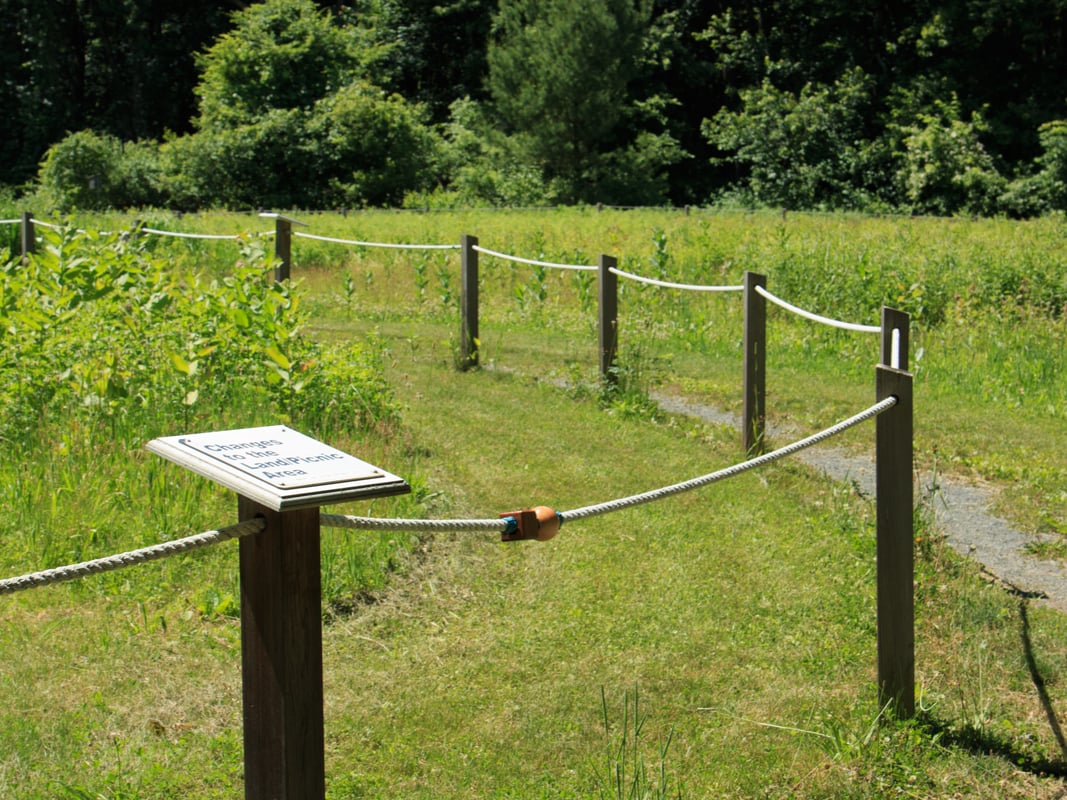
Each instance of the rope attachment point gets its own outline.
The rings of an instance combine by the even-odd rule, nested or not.
[[[558,514],[554,509],[544,506],[537,506],[532,509],[528,509],[501,514],[500,518],[508,522],[506,530],[501,534],[501,541],[535,540],[540,541],[547,541],[555,537],[559,530],[562,522]]]

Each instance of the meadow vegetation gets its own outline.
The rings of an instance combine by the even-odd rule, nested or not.
[[[1064,615],[993,585],[943,545],[929,522],[937,491],[926,484],[916,511],[918,719],[900,722],[876,702],[873,504],[853,487],[787,462],[690,495],[567,526],[553,542],[501,545],[490,537],[323,531],[328,797],[608,798],[635,797],[1054,797],[1062,794],[1067,752],[1057,714],[1067,701]],[[737,431],[660,411],[652,392],[676,393],[733,412],[740,407],[741,302],[737,294],[687,294],[621,281],[619,390],[607,391],[596,376],[596,274],[534,267],[482,256],[480,370],[457,372],[459,260],[455,250],[395,250],[295,238],[292,284],[272,282],[270,223],[249,215],[90,215],[44,228],[36,256],[23,266],[13,250],[0,275],[0,448],[0,568],[8,576],[128,549],[234,522],[233,495],[144,452],[143,442],[161,435],[283,422],[408,478],[414,494],[338,510],[387,516],[484,517],[539,503],[567,509],[682,480],[742,459]],[[746,269],[765,273],[772,293],[818,313],[873,325],[883,303],[912,313],[917,458],[923,470],[964,474],[996,489],[1001,511],[1026,532],[1047,534],[1040,556],[1057,559],[1067,550],[1067,376],[1067,225],[1058,216],[1024,222],[587,209],[538,212],[298,214],[316,235],[372,242],[454,244],[466,232],[492,250],[554,262],[594,265],[600,252],[617,256],[621,270],[677,282],[738,285]],[[239,616],[235,550],[228,545],[0,600],[0,794],[17,798],[232,797],[241,791]],[[830,330],[771,309],[768,363],[770,421],[796,435],[821,429],[873,401],[877,337]],[[145,235],[138,227],[241,235],[238,240],[196,241]],[[874,429],[861,426],[838,444],[869,451]]]

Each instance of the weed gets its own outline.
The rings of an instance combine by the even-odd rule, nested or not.
[[[606,800],[663,800],[670,797],[681,798],[681,789],[671,792],[667,770],[667,758],[673,737],[672,730],[657,748],[654,771],[651,775],[644,755],[645,744],[642,738],[648,715],[640,710],[638,686],[634,686],[632,694],[628,691],[624,694],[621,726],[612,723],[605,689],[601,687],[601,715],[605,744],[605,751],[602,767],[594,766],[593,772],[597,797]]]

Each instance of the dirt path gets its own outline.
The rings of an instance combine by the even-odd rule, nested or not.
[[[989,489],[937,475],[938,489],[934,497],[936,522],[947,541],[956,551],[979,562],[990,576],[1011,590],[1067,612],[1067,570],[1057,562],[1035,558],[1027,553],[1026,548],[1036,538],[1021,533],[989,511],[993,495]],[[838,481],[853,480],[865,494],[873,495],[875,476],[873,456],[853,456],[826,444],[801,451],[796,457]],[[675,396],[656,395],[655,399],[666,411],[694,416],[712,422],[731,425],[740,430],[740,417]],[[920,474],[917,478],[920,490],[929,491],[934,476]]]

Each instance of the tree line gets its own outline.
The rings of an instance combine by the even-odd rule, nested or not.
[[[718,2],[711,0],[413,0],[210,2],[194,0],[0,0],[0,99],[8,120],[0,148],[0,181],[60,208],[141,206],[330,208],[387,205],[526,205],[597,202],[621,205],[731,203],[799,209],[850,209],[922,213],[1032,216],[1067,206],[1067,0],[934,0],[887,3],[870,0],[778,0],[774,2]]]

